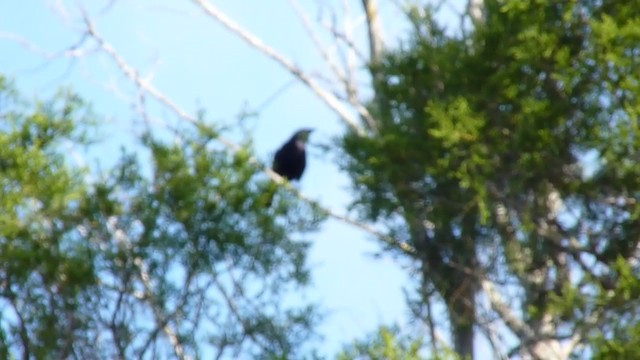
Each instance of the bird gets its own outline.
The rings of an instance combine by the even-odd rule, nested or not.
[[[303,174],[306,167],[306,155],[305,146],[308,140],[309,136],[313,129],[308,128],[304,128],[295,132],[290,139],[281,146],[275,153],[272,165],[272,169],[274,172],[290,181],[294,180],[299,181]],[[272,192],[267,198],[267,208],[271,205],[273,194]]]
[[[294,180],[300,180],[305,169],[306,165],[306,155],[305,146],[308,140],[309,136],[313,129],[306,128],[296,131],[290,139],[279,148],[275,154],[272,167],[272,170],[289,181]]]

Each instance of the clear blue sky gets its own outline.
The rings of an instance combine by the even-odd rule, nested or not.
[[[117,1],[102,14],[97,12],[110,1],[82,1],[94,15],[97,29],[127,61],[143,73],[154,70],[153,84],[181,107],[192,112],[200,106],[206,108],[209,119],[232,124],[241,110],[258,106],[292,79],[290,75],[207,17],[190,1],[151,0],[135,1]],[[108,122],[106,138],[111,140],[95,156],[108,165],[118,153],[118,142],[129,146],[134,139],[131,133],[135,116],[126,98],[135,95],[134,88],[103,53],[91,53],[80,59],[57,58],[50,61],[6,38],[7,33],[20,35],[48,52],[55,53],[75,43],[80,37],[76,1],[0,1],[0,71],[14,78],[20,90],[29,97],[45,97],[62,85],[69,85],[93,105],[96,112]],[[373,330],[379,325],[406,321],[408,314],[402,290],[415,284],[408,280],[409,273],[395,260],[385,258],[373,259],[371,254],[379,250],[379,244],[360,231],[330,219],[323,226],[320,232],[312,235],[313,247],[308,261],[313,271],[313,285],[307,295],[321,304],[328,315],[319,330],[325,338],[323,350],[329,354],[338,350],[342,345]],[[296,83],[252,118],[246,120],[246,126],[253,133],[257,152],[262,159],[269,159],[275,149],[299,127],[312,127],[316,129],[311,141],[327,143],[345,127],[309,90]],[[214,2],[218,7],[306,70],[325,71],[314,48],[287,1],[249,1],[225,0]],[[349,200],[348,179],[338,171],[331,156],[314,153],[300,187],[305,194],[334,209],[344,209]],[[402,19],[392,2],[381,0],[388,40],[401,36]],[[67,17],[54,10],[62,2],[72,13]],[[170,111],[154,111],[159,119],[172,118]],[[359,11],[359,2],[353,2],[354,11]],[[315,11],[309,16],[315,20]]]

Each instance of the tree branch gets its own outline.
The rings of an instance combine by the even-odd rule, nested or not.
[[[7,284],[5,290],[5,296],[8,300],[10,304],[13,309],[18,321],[19,335],[23,350],[22,358],[26,360],[31,358],[30,344],[29,335],[25,319],[20,311],[19,306],[15,295],[11,289],[11,284]]]
[[[335,96],[321,87],[309,76],[289,60],[272,48],[267,45],[254,35],[243,28],[228,17],[209,2],[204,0],[192,0],[204,10],[204,12],[249,44],[252,47],[258,50],[282,66],[291,74],[297,78],[310,89],[328,106],[349,126],[360,135],[364,135],[364,131],[356,119]]]
[[[481,286],[489,301],[491,307],[500,317],[511,331],[519,338],[520,342],[519,348],[524,348],[532,354],[534,358],[562,360],[564,352],[559,342],[555,339],[541,338],[540,334],[536,334],[533,329],[514,314],[510,308],[504,301],[489,279],[483,276],[480,281]]]
[[[288,0],[291,6],[301,21],[307,33],[308,34],[317,50],[339,82],[342,83],[345,89],[350,88],[351,82],[347,80],[345,75],[331,55],[327,50],[327,48],[322,44],[318,35],[312,27],[309,19],[301,8],[297,1],[298,0]]]
[[[158,305],[154,303],[152,296],[152,289],[151,280],[144,261],[140,257],[136,257],[133,262],[138,269],[140,279],[142,282],[145,290],[147,302],[154,314],[156,321],[156,325],[162,329],[173,348],[176,357],[181,360],[188,360],[192,358],[184,353],[184,349],[174,330],[169,324],[170,317],[166,315],[162,309]]]
[[[511,330],[515,334],[521,339],[525,340],[533,338],[535,334],[529,326],[518,318],[511,310],[509,306],[504,302],[501,296],[495,288],[492,282],[485,278],[481,278],[480,283],[481,287],[486,295],[492,308],[500,317]]]
[[[378,15],[377,4],[375,0],[362,0],[362,5],[365,12],[366,18],[368,38],[370,50],[370,63],[375,64],[379,62],[383,47],[382,34]]]

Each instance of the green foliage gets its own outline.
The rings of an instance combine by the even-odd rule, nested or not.
[[[638,55],[640,8],[633,4],[610,1],[549,1],[488,0],[484,2],[485,19],[466,35],[450,36],[433,20],[430,10],[409,13],[414,27],[411,39],[373,65],[375,97],[368,108],[378,121],[378,133],[362,136],[348,132],[341,141],[345,154],[343,166],[351,174],[356,197],[354,205],[366,219],[387,224],[390,234],[416,248],[425,287],[434,285],[447,306],[454,333],[463,334],[469,322],[475,322],[474,314],[477,277],[484,276],[512,283],[501,290],[513,294],[514,287],[526,322],[536,328],[549,318],[560,339],[566,335],[562,327],[588,333],[596,323],[631,316],[640,306],[636,295],[637,277],[625,275],[639,272],[635,250],[640,242],[640,169],[637,165],[640,135],[637,122],[640,85],[635,76],[640,70]],[[587,153],[594,158],[589,164],[582,160]],[[616,296],[605,296],[612,286]]]
[[[314,306],[291,307],[284,301],[292,290],[300,291],[310,278],[305,262],[308,245],[303,235],[315,230],[322,218],[313,207],[291,198],[281,202],[277,208],[266,210],[261,199],[272,183],[261,176],[249,145],[232,155],[211,141],[221,130],[202,125],[196,129],[180,131],[177,143],[167,143],[150,133],[141,139],[152,163],[141,163],[141,155],[123,150],[119,163],[107,172],[89,178],[92,169],[83,169],[70,165],[67,147],[77,151],[88,145],[84,132],[92,129],[91,112],[76,95],[64,92],[48,102],[32,104],[20,100],[4,78],[0,78],[1,117],[0,130],[0,304],[0,358],[173,358],[178,350],[193,355],[219,353],[230,358],[239,353],[252,358],[295,358],[312,332],[317,316]]]
[[[593,345],[596,350],[593,359],[603,360],[606,359],[634,359],[640,357],[640,345],[637,340],[640,335],[640,325],[636,321],[631,323],[625,323],[624,326],[617,327],[616,331],[610,336],[606,336],[603,334],[596,335],[593,339]]]
[[[131,204],[133,214],[143,214],[151,209],[151,214],[143,216],[145,227],[166,229],[166,234],[159,236],[169,242],[174,256],[184,252],[186,262],[197,268],[201,266],[208,268],[213,264],[225,259],[233,262],[236,267],[249,269],[260,276],[274,275],[283,264],[290,263],[291,267],[286,275],[282,274],[284,283],[289,276],[301,283],[306,282],[308,275],[303,266],[307,242],[291,242],[287,235],[297,232],[310,231],[316,228],[317,223],[314,211],[301,205],[285,208],[286,224],[265,209],[260,197],[269,186],[269,182],[255,179],[258,168],[250,160],[252,156],[246,149],[232,155],[225,151],[206,149],[207,138],[197,134],[192,138],[188,138],[181,144],[168,145],[155,140],[148,140],[147,145],[152,152],[154,181],[148,186],[155,190],[144,196],[140,204]],[[157,242],[156,234],[144,234],[141,240],[144,244]]]
[[[440,350],[438,354],[425,355],[427,350],[421,336],[404,334],[398,328],[382,326],[377,332],[365,340],[355,341],[352,345],[348,346],[336,356],[338,360],[420,360],[424,359],[443,360],[453,360],[460,359],[456,354],[449,349]]]
[[[281,207],[279,212],[267,212],[261,200],[268,182],[259,178],[257,168],[248,149],[232,154],[209,145],[213,130],[200,129],[193,133],[184,132],[179,143],[168,144],[147,135],[144,143],[151,153],[151,179],[141,177],[141,167],[133,155],[123,155],[122,160],[87,204],[87,208],[114,211],[98,215],[102,218],[92,229],[95,237],[104,238],[113,236],[112,221],[127,234],[126,243],[112,244],[105,254],[107,267],[105,273],[130,286],[135,285],[130,275],[138,271],[135,259],[145,259],[150,278],[155,279],[152,295],[156,302],[167,305],[171,313],[176,312],[176,321],[187,321],[191,324],[181,329],[181,336],[194,353],[206,347],[195,339],[199,333],[215,351],[238,351],[256,358],[294,355],[301,344],[308,338],[316,317],[314,308],[286,309],[281,299],[290,290],[306,284],[310,276],[304,262],[309,243],[293,237],[316,229],[319,218],[312,208],[299,203]],[[139,344],[142,338],[136,316],[123,312],[121,326],[129,329],[132,344]],[[199,320],[196,310],[200,303],[209,303],[210,314]],[[176,271],[183,274],[178,280],[168,275]]]
[[[337,360],[354,360],[359,359],[384,360],[415,360],[422,359],[420,353],[423,345],[420,339],[409,339],[405,337],[401,337],[398,330],[385,327],[381,327],[375,335],[370,339],[356,342],[338,355]]]
[[[18,317],[16,322],[3,322],[0,332],[3,338],[2,351],[6,354],[10,353],[10,345],[19,337],[23,343],[23,353],[38,358],[51,356],[64,358],[70,355],[72,338],[76,337],[82,342],[83,327],[93,324],[93,315],[82,306],[83,298],[90,296],[98,283],[93,263],[94,249],[81,235],[78,228],[82,222],[79,204],[86,195],[88,187],[82,182],[83,172],[66,168],[64,156],[55,149],[64,141],[80,141],[79,135],[74,131],[74,122],[84,122],[86,109],[78,98],[68,93],[61,93],[48,102],[36,104],[32,109],[26,109],[7,80],[0,76],[0,96],[3,105],[0,129],[0,264],[0,295],[10,310],[2,311],[2,318]]]
[[[599,284],[593,311],[597,312],[603,309],[610,309],[615,310],[604,314],[601,324],[589,334],[589,340],[594,353],[593,359],[636,358],[640,352],[640,347],[637,340],[640,329],[637,319],[640,314],[640,309],[636,306],[640,287],[640,271],[629,263],[625,258],[619,257],[612,266],[610,276]]]

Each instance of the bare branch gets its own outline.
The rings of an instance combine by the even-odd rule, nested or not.
[[[218,279],[217,274],[212,274],[213,283],[223,297],[228,308],[229,308],[230,312],[240,324],[243,330],[244,336],[248,336],[256,345],[260,347],[264,350],[269,348],[259,340],[254,331],[251,331],[249,322],[242,315],[238,305],[232,296],[228,292],[222,282]]]
[[[427,314],[426,319],[428,327],[431,340],[432,351],[433,355],[438,353],[437,340],[437,335],[434,322],[434,318],[432,312],[431,298],[425,295],[424,300],[425,305]]]
[[[484,0],[467,0],[467,12],[472,22],[476,26],[484,21]]]
[[[343,31],[338,30],[336,23],[336,14],[332,13],[331,24],[320,22],[335,39],[337,44],[344,44],[346,49],[338,45],[338,50],[342,58],[345,70],[345,99],[358,113],[365,122],[370,130],[377,131],[376,121],[359,99],[357,90],[355,73],[356,71],[356,59],[358,59],[363,66],[369,62],[365,55],[360,52],[353,39],[350,29],[352,25],[348,23],[349,13],[348,1],[343,1],[343,9],[346,18],[342,25]],[[347,51],[345,55],[343,51]]]
[[[151,307],[156,319],[156,324],[160,326],[174,349],[174,353],[178,359],[185,360],[192,359],[189,356],[184,354],[184,350],[181,342],[173,329],[169,324],[169,318],[159,306],[155,304],[153,298],[151,298],[152,290],[151,280],[144,261],[139,257],[135,257],[134,263],[138,269],[140,278],[143,284],[148,300],[147,302]]]
[[[349,102],[358,112],[361,117],[366,123],[370,129],[376,131],[377,129],[375,121],[366,108],[360,101],[357,96],[357,87],[353,85],[355,82],[355,73],[357,72],[356,63],[356,57],[358,50],[356,46],[351,32],[353,24],[349,23],[350,16],[349,3],[347,0],[343,0],[344,17],[343,24],[343,31],[348,44],[350,44],[347,48],[347,71],[350,87],[347,88],[347,97]],[[367,64],[367,60],[363,60],[363,64]],[[370,62],[373,59],[369,59]]]
[[[25,38],[16,34],[5,32],[0,32],[0,39],[4,39],[15,42],[31,52],[38,54],[45,58],[47,60],[51,60],[60,57],[77,58],[85,55],[88,51],[87,49],[81,48],[87,38],[86,34],[80,37],[80,39],[74,44],[58,52],[51,52],[41,48]]]
[[[533,338],[535,335],[532,329],[512,312],[510,308],[503,300],[501,296],[495,288],[493,284],[489,279],[484,278],[479,281],[482,288],[487,297],[492,308],[500,317],[511,330],[515,334],[524,341]]]
[[[119,313],[123,303],[125,299],[126,291],[123,289],[116,289],[117,293],[117,297],[115,306],[110,320],[107,325],[110,330],[112,335],[114,345],[116,349],[118,355],[118,359],[125,359],[125,349],[121,341],[117,341],[120,338],[117,320],[117,314]]]
[[[335,39],[346,45],[348,49],[350,49],[356,57],[359,60],[363,63],[366,63],[368,60],[367,56],[359,50],[351,38],[347,35],[337,29],[335,23],[328,24],[324,22],[320,24],[326,28],[331,34]]]
[[[414,247],[404,242],[401,242],[387,235],[382,233],[368,225],[354,220],[345,216],[332,212],[327,212],[330,216],[348,224],[358,228],[375,236],[386,243],[390,246],[396,248],[400,250],[404,253],[411,256],[415,256],[416,252]]]
[[[349,81],[351,84],[354,80],[354,74],[356,71],[356,56],[358,52],[358,49],[355,45],[352,33],[352,25],[349,20],[351,19],[350,9],[348,0],[342,0],[343,17],[342,26],[342,34],[344,34],[344,38],[349,45],[346,50],[346,68]],[[359,57],[363,63],[367,62],[365,57]],[[335,29],[335,16],[334,19],[334,24],[333,28]],[[337,31],[333,32],[337,34]]]
[[[258,113],[264,110],[286,91],[294,84],[297,82],[293,79],[291,79],[277,89],[263,101],[257,106],[253,107],[253,111]]]
[[[375,65],[379,60],[383,48],[382,35],[376,0],[362,0],[362,4],[366,17],[367,29],[370,51],[370,62]]]
[[[520,319],[503,300],[501,296],[490,280],[485,277],[480,279],[481,286],[488,299],[492,309],[496,312],[513,333],[519,338],[520,342],[519,348],[526,348],[535,358],[550,359],[556,359],[560,360],[564,359],[563,354],[564,352],[558,340],[551,338],[540,339],[540,334],[538,334],[527,324]]]
[[[348,31],[348,25],[345,19],[345,33],[344,37],[347,41],[347,47],[349,51],[346,67],[347,75],[340,69],[321,43],[317,35],[310,26],[310,22],[295,0],[288,0],[302,21],[305,28],[321,55],[343,87],[346,94],[345,100],[353,107],[366,122],[370,129],[376,129],[375,121],[366,108],[359,99],[358,90],[354,76],[355,68],[354,58],[359,54]],[[334,35],[338,33],[335,29],[331,31]],[[336,98],[341,99],[339,95],[333,94]],[[364,61],[363,57],[359,58]]]
[[[151,308],[153,314],[155,319],[155,329],[152,334],[162,331],[165,335],[172,347],[176,358],[183,360],[190,360],[191,356],[185,355],[183,346],[175,331],[168,322],[176,315],[177,310],[172,313],[167,314],[162,306],[158,304],[153,292],[153,286],[151,277],[148,271],[147,266],[143,259],[139,257],[134,257],[133,263],[137,269],[138,277],[142,283],[143,287],[143,295],[138,298]],[[109,233],[114,239],[117,246],[129,249],[134,247],[126,232],[118,228],[117,219],[113,216],[113,221],[107,223],[107,229]],[[185,282],[185,292],[182,297],[182,301],[177,305],[176,309],[180,309],[182,304],[187,301],[189,293],[188,289],[191,279],[190,275]],[[122,299],[119,299],[111,321],[114,325],[115,316]],[[142,349],[146,349],[156,335],[151,335]]]
[[[240,37],[252,47],[258,50],[281,65],[290,73],[297,78],[309,88],[343,120],[349,126],[360,135],[364,135],[364,131],[356,119],[335,96],[318,85],[313,79],[278,52],[264,43],[257,37],[243,28],[228,17],[209,2],[204,0],[192,0],[197,4],[210,16],[229,30]]]
[[[321,42],[317,33],[313,29],[309,19],[299,5],[297,0],[288,0],[291,6],[294,10],[301,21],[305,29],[315,46],[317,50],[329,67],[337,79],[343,84],[345,88],[348,88],[350,84],[347,80],[343,71],[339,67],[325,46]]]
[[[497,325],[495,320],[495,316],[491,316],[491,318],[486,314],[483,319],[476,324],[476,325],[485,336],[486,339],[489,343],[492,349],[495,359],[505,360],[509,359],[503,346],[504,342],[505,342],[499,332],[495,327]],[[484,316],[478,314],[479,319]],[[487,309],[489,313],[493,313],[488,309]]]
[[[23,350],[23,359],[30,359],[31,352],[30,347],[31,343],[29,339],[29,335],[25,319],[20,310],[15,295],[11,289],[11,285],[7,284],[4,289],[5,295],[14,311],[18,321],[19,335],[21,343]]]

